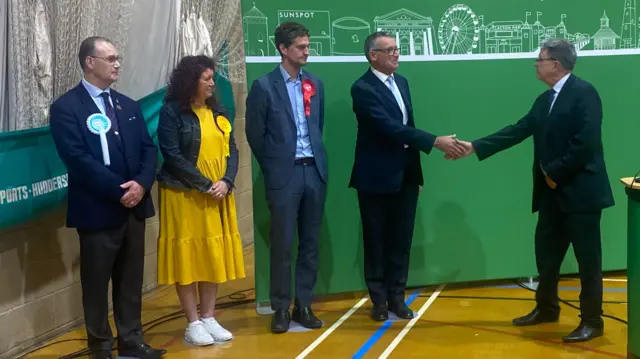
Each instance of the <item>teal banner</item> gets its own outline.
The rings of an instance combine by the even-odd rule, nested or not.
[[[0,229],[22,224],[32,218],[59,206],[66,199],[67,177],[67,172],[65,167],[58,156],[48,127],[36,129],[4,133],[0,133],[0,167],[2,171],[0,178]]]
[[[67,171],[58,155],[48,126],[37,129],[0,133],[0,166],[2,174],[0,178],[0,230],[20,225],[60,207],[66,199],[68,182]],[[156,144],[159,115],[166,89],[163,88],[146,96],[139,101],[149,132]],[[235,113],[234,97],[229,81],[216,73],[216,85],[220,100],[230,113],[230,121],[234,123]]]

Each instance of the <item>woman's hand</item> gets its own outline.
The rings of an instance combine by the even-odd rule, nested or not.
[[[213,184],[213,186],[209,193],[216,199],[219,200],[223,199],[229,192],[229,187],[225,181],[219,181]]]

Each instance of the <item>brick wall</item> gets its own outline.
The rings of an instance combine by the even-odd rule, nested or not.
[[[234,92],[236,103],[235,137],[239,153],[239,170],[236,182],[236,201],[239,230],[245,246],[253,244],[254,237],[253,228],[253,204],[251,162],[251,151],[246,138],[245,131],[245,102],[247,94],[247,89],[246,84],[238,84],[234,86]]]

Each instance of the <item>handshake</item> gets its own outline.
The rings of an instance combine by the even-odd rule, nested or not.
[[[474,148],[470,142],[458,140],[455,134],[453,135],[445,136],[441,136],[437,137],[434,146],[441,151],[445,153],[444,158],[450,160],[456,160],[470,155],[474,152]]]

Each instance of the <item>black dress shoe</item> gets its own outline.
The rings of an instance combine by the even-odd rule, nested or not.
[[[158,359],[168,352],[163,349],[155,349],[146,344],[139,344],[135,346],[129,346],[118,349],[118,353],[120,357],[130,357],[142,359]]]
[[[397,303],[389,304],[389,311],[393,312],[398,318],[403,319],[413,319],[414,315],[413,311],[409,308],[408,308],[404,302],[399,302],[401,303]]]
[[[92,359],[113,359],[113,355],[111,351],[100,351],[98,352],[93,352],[91,356]]]
[[[383,304],[379,304],[373,306],[371,314],[371,318],[375,321],[385,321],[389,319],[387,306]]]
[[[288,331],[291,318],[288,310],[276,310],[272,317],[271,326],[271,331],[277,334],[284,333]]]
[[[306,328],[312,329],[316,329],[321,328],[323,324],[322,321],[317,318],[312,311],[310,307],[303,307],[301,308],[294,308],[292,316],[292,319]]]
[[[560,315],[541,311],[537,308],[530,313],[524,316],[517,318],[513,319],[512,323],[516,326],[528,326],[537,325],[543,323],[547,323],[556,322],[559,320],[559,316]]]
[[[588,341],[594,338],[599,337],[603,335],[603,326],[597,326],[582,322],[571,334],[570,334],[562,338],[565,343],[575,343]]]

